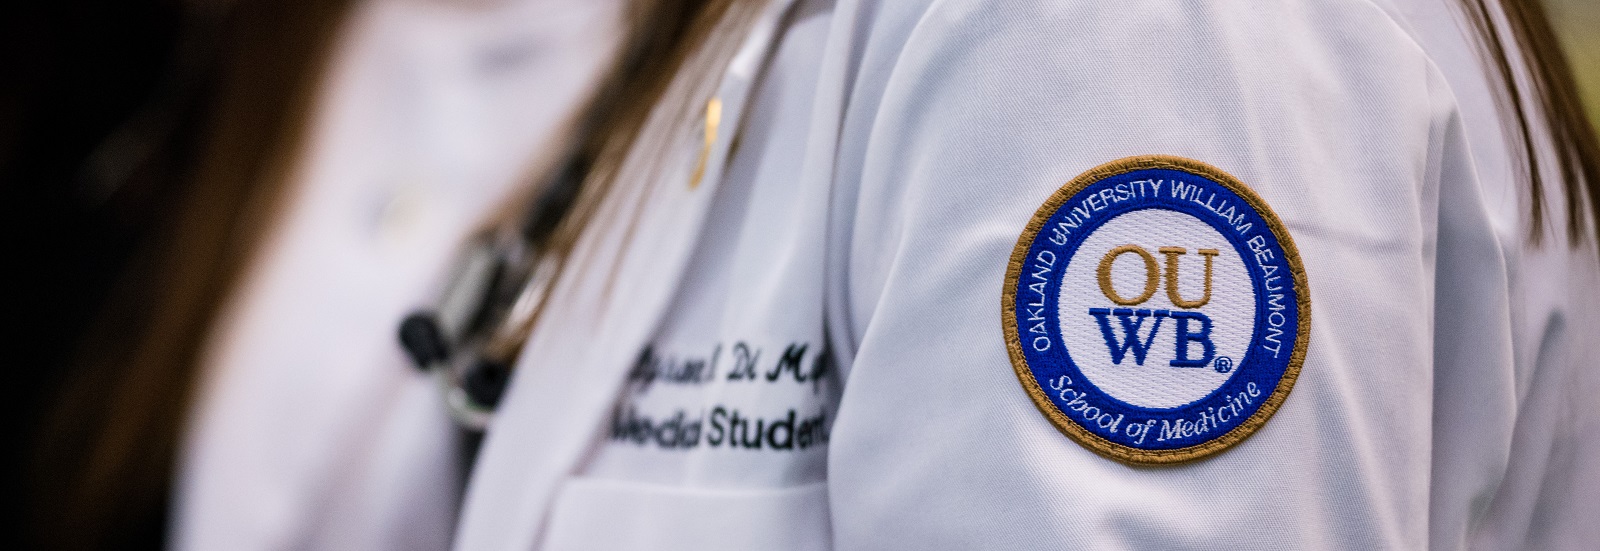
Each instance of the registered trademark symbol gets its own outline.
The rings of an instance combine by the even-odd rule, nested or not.
[[[1218,356],[1214,362],[1214,369],[1219,373],[1229,373],[1233,368],[1233,361],[1228,356]]]

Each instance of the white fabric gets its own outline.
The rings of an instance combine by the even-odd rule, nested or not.
[[[456,546],[468,550],[584,547],[681,549],[738,546],[702,522],[672,524],[657,519],[725,512],[752,496],[826,480],[827,515],[797,514],[783,532],[807,531],[841,549],[1016,548],[1269,549],[1580,548],[1600,540],[1600,475],[1589,460],[1600,450],[1597,349],[1600,266],[1592,246],[1528,248],[1513,162],[1483,68],[1446,0],[1310,0],[1295,2],[838,1],[798,5],[767,66],[724,182],[664,193],[628,223],[594,229],[593,254],[618,258],[602,270],[566,277],[520,363],[471,481]],[[1211,458],[1176,466],[1137,469],[1100,457],[1064,436],[1034,407],[1012,371],[999,322],[1003,275],[1018,234],[1044,199],[1076,174],[1108,161],[1140,154],[1180,155],[1218,166],[1251,187],[1284,221],[1306,265],[1313,310],[1309,352],[1297,385],[1275,417],[1250,439]],[[618,415],[630,405],[655,420],[735,401],[761,408],[760,419],[811,403],[806,395],[740,390],[731,384],[628,386],[627,375],[647,349],[680,366],[744,338],[757,343],[768,371],[780,346],[823,332],[842,383],[821,473],[810,455],[652,445],[612,437]],[[607,523],[585,488],[607,487],[614,513]],[[746,505],[759,512],[784,508],[775,501]]]
[[[447,546],[453,531],[463,471],[458,440],[431,380],[413,369],[398,347],[396,324],[410,310],[429,303],[460,241],[530,176],[531,165],[563,145],[553,135],[571,115],[609,60],[618,37],[619,2],[529,0],[468,4],[405,0],[373,0],[356,5],[334,51],[285,208],[209,349],[201,392],[181,451],[171,532],[175,549],[439,549]]]
[[[546,549],[702,549],[710,538],[720,548],[753,550],[766,549],[829,550],[828,534],[813,529],[826,524],[827,498],[826,485],[820,482],[776,489],[714,490],[584,479],[571,481],[563,486],[559,509],[553,510],[552,531],[546,543]],[[641,529],[617,530],[618,519],[645,526]]]

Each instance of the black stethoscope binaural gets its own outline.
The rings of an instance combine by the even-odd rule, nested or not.
[[[544,247],[573,204],[589,165],[585,156],[575,154],[567,161],[528,212],[520,227],[475,238],[464,247],[448,285],[433,309],[414,312],[400,323],[399,340],[416,367],[436,377],[451,415],[464,428],[481,431],[488,422],[502,394],[515,361],[549,292],[558,270],[560,256]]]
[[[516,360],[548,298],[562,260],[562,252],[547,245],[575,203],[594,156],[581,151],[571,155],[533,203],[518,228],[500,230],[470,241],[457,259],[452,277],[433,308],[412,313],[399,324],[399,340],[416,367],[435,376],[452,419],[465,428],[479,432],[487,426],[504,392]],[[707,101],[703,119],[704,141],[694,174],[688,177],[691,190],[703,178],[719,178],[733,141],[733,132],[718,133],[719,127],[737,130],[757,71],[764,64],[778,40],[778,29],[795,0],[775,0],[763,7],[738,51],[732,56],[714,96]]]

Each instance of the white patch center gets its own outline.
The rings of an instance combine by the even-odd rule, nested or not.
[[[1069,262],[1063,277],[1059,303],[1060,329],[1070,357],[1094,386],[1119,400],[1137,407],[1164,409],[1180,407],[1207,396],[1237,372],[1251,343],[1257,305],[1247,268],[1234,246],[1211,226],[1189,214],[1163,209],[1145,209],[1125,213],[1108,221],[1085,239]],[[1174,304],[1169,287],[1168,263],[1175,255],[1177,262],[1177,299],[1190,304],[1205,300],[1206,257],[1200,251],[1213,249],[1210,298],[1202,306],[1186,308]],[[1103,260],[1120,247],[1110,265],[1109,277],[1115,296],[1127,303],[1142,298],[1154,277],[1154,292],[1138,304],[1117,304],[1104,291],[1099,277]],[[1162,253],[1162,248],[1182,248],[1184,254]],[[1140,250],[1154,260],[1152,272]],[[1209,320],[1209,331],[1202,320]]]

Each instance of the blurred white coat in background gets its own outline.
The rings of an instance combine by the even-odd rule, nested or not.
[[[180,454],[170,537],[177,549],[441,549],[450,542],[461,486],[460,444],[431,379],[414,370],[396,342],[396,324],[411,309],[430,302],[459,243],[557,154],[571,120],[606,69],[620,41],[621,1],[515,0],[480,2],[369,0],[356,5],[336,42],[282,208],[206,350],[200,386]]]

